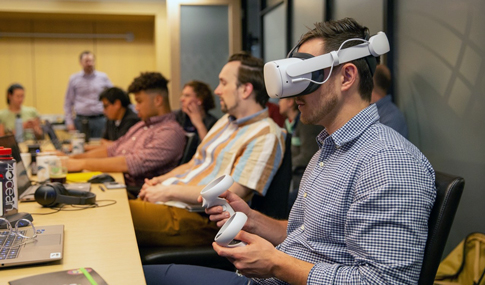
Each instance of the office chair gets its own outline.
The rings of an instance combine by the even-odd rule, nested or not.
[[[154,264],[184,264],[195,265],[230,270],[235,270],[233,264],[223,257],[220,257],[213,249],[211,244],[193,247],[157,247],[139,246],[140,257],[143,265]],[[286,219],[288,216],[288,197],[292,175],[291,158],[291,135],[287,134],[285,141],[285,150],[283,160],[270,185],[265,196],[254,195],[250,204],[252,208],[274,218],[281,219]]]
[[[426,245],[423,263],[418,283],[418,285],[433,285],[435,276],[441,260],[443,252],[459,203],[464,187],[464,179],[460,177],[447,174],[440,172],[436,172],[436,177],[435,182],[437,190],[436,200],[430,215],[428,226],[428,237]]]
[[[195,153],[197,149],[199,142],[198,136],[197,136],[193,133],[185,133],[186,137],[186,143],[182,157],[179,162],[179,165],[184,164],[190,161]]]

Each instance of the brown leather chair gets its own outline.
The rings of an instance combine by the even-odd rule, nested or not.
[[[418,285],[432,285],[442,257],[443,252],[459,203],[464,187],[464,179],[460,177],[440,172],[436,172],[436,177],[435,181],[437,190],[437,196],[429,219],[428,228],[428,237],[421,271]]]

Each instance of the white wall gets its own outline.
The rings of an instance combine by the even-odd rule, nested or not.
[[[334,13],[333,18],[335,19],[339,19],[347,17],[351,17],[361,24],[369,28],[370,34],[373,35],[380,31],[383,31],[384,25],[383,8],[384,10],[384,0],[361,0],[357,1],[353,0],[333,0],[335,6],[333,13]]]
[[[293,0],[293,12],[292,37],[291,41],[294,45],[299,41],[300,37],[304,34],[310,29],[314,29],[314,23],[320,22],[324,20],[324,7],[325,1]]]
[[[485,35],[482,30],[485,25],[485,2],[473,0],[440,0],[412,1],[396,1],[397,5],[396,33],[397,45],[395,49],[397,57],[395,64],[396,89],[398,104],[405,114],[409,126],[410,140],[422,150],[436,170],[463,176],[465,180],[465,190],[447,244],[446,253],[456,246],[467,234],[476,231],[485,232],[483,217],[485,213],[485,187],[482,179],[485,173],[485,80]]]

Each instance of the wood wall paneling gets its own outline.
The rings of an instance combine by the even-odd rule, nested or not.
[[[83,50],[92,50],[96,56],[96,69],[107,73],[114,85],[126,89],[136,75],[143,71],[156,71],[154,31],[154,17],[147,17],[125,20],[119,18],[102,20],[98,19],[92,19],[84,20],[79,17],[68,18],[55,15],[48,19],[38,17],[1,20],[2,32],[96,34],[123,34],[130,32],[134,34],[134,40],[130,42],[123,39],[114,39],[30,38],[0,38],[0,61],[4,67],[0,71],[0,86],[5,89],[13,82],[18,82],[24,85],[26,89],[26,99],[24,104],[36,107],[41,114],[63,114],[64,97],[70,75],[81,70],[78,57]],[[0,100],[0,109],[6,106],[5,100]]]

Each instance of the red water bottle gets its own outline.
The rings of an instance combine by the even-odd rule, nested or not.
[[[0,147],[0,196],[1,200],[0,207],[0,213],[3,217],[14,214],[18,213],[18,196],[16,170],[16,161],[12,156],[12,152],[11,148]]]

